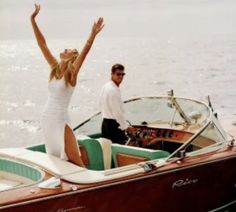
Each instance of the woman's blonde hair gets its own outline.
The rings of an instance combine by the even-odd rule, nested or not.
[[[60,79],[63,71],[63,76],[65,81],[66,86],[68,86],[70,81],[71,83],[74,80],[75,76],[74,68],[73,63],[78,55],[79,54],[77,50],[73,50],[73,56],[70,58],[66,60],[63,60],[63,67],[62,66],[62,61],[61,63],[57,63],[52,66],[50,75],[49,80],[50,81],[55,77],[56,79]],[[63,70],[61,69],[63,68]]]

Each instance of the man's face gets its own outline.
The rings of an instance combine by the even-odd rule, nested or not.
[[[124,75],[125,75],[124,70],[120,70],[118,69],[113,73],[111,74],[111,78],[113,82],[115,82],[116,85],[119,86],[123,79]]]

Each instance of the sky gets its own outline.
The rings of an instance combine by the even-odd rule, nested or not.
[[[73,38],[78,38],[87,36],[93,22],[100,16],[104,17],[106,27],[103,30],[103,37],[109,36],[114,37],[128,37],[137,36],[150,37],[161,36],[165,37],[166,35],[183,36],[183,35],[195,37],[200,35],[207,36],[210,28],[213,34],[235,33],[235,24],[236,0],[144,0],[69,0],[65,1],[51,0],[38,0],[37,3],[41,5],[41,11],[37,18],[37,21],[42,31],[46,34],[48,39]],[[0,0],[0,40],[13,39],[33,39],[32,29],[30,23],[30,16],[34,9],[35,0]]]
[[[146,22],[152,15],[147,15],[147,8],[149,13],[153,0],[147,0],[147,4],[141,1],[129,0],[81,0],[69,0],[65,1],[51,0],[39,0],[37,3],[41,5],[41,10],[39,16],[37,17],[37,21],[41,29],[46,32],[48,37],[53,39],[60,38],[65,38],[83,36],[87,33],[92,23],[100,16],[104,17],[106,25],[106,31],[105,35],[109,36],[130,35],[130,34],[134,35],[140,33],[140,28],[137,28],[137,24],[141,24],[143,28],[148,28]],[[34,9],[34,5],[35,1],[31,0],[0,0],[0,27],[1,31],[0,35],[0,39],[32,39],[32,31],[30,23],[30,16]],[[132,9],[135,4],[135,10]]]

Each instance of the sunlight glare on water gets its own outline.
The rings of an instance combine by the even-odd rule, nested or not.
[[[232,11],[236,8],[236,2],[229,0],[221,3],[208,0],[195,2],[182,0],[178,5],[175,0],[163,1],[151,1],[144,2],[138,1],[137,5],[130,4],[134,1],[122,1],[122,6],[115,9],[105,0],[106,6],[91,7],[85,4],[83,11],[101,11],[104,15],[106,25],[94,44],[82,67],[81,72],[78,78],[78,83],[69,108],[72,126],[75,126],[99,110],[98,105],[99,92],[103,84],[109,79],[111,66],[115,63],[123,63],[126,68],[126,75],[121,88],[124,101],[132,97],[158,95],[166,95],[168,90],[174,89],[176,96],[194,98],[205,101],[207,95],[210,95],[214,109],[218,112],[219,117],[226,128],[235,128],[236,112],[235,106],[236,100],[235,84],[236,78],[236,35],[232,20],[236,20],[236,13]],[[47,86],[49,69],[32,35],[29,39],[0,39],[0,147],[12,147],[25,146],[43,142],[42,133],[40,125],[40,116],[47,98]],[[84,35],[77,38],[68,38],[63,34],[64,38],[58,38],[52,39],[53,33],[51,32],[48,44],[56,56],[65,48],[73,47],[81,49],[87,37]],[[111,14],[116,13],[122,15],[120,19]],[[76,10],[71,10],[71,15],[77,16]]]

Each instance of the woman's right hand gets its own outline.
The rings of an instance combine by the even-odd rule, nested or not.
[[[40,10],[40,5],[36,4],[35,5],[35,11],[32,13],[31,18],[34,19],[38,14]]]
[[[95,22],[92,29],[92,34],[96,35],[101,31],[104,26],[103,18],[101,17],[96,21]]]

